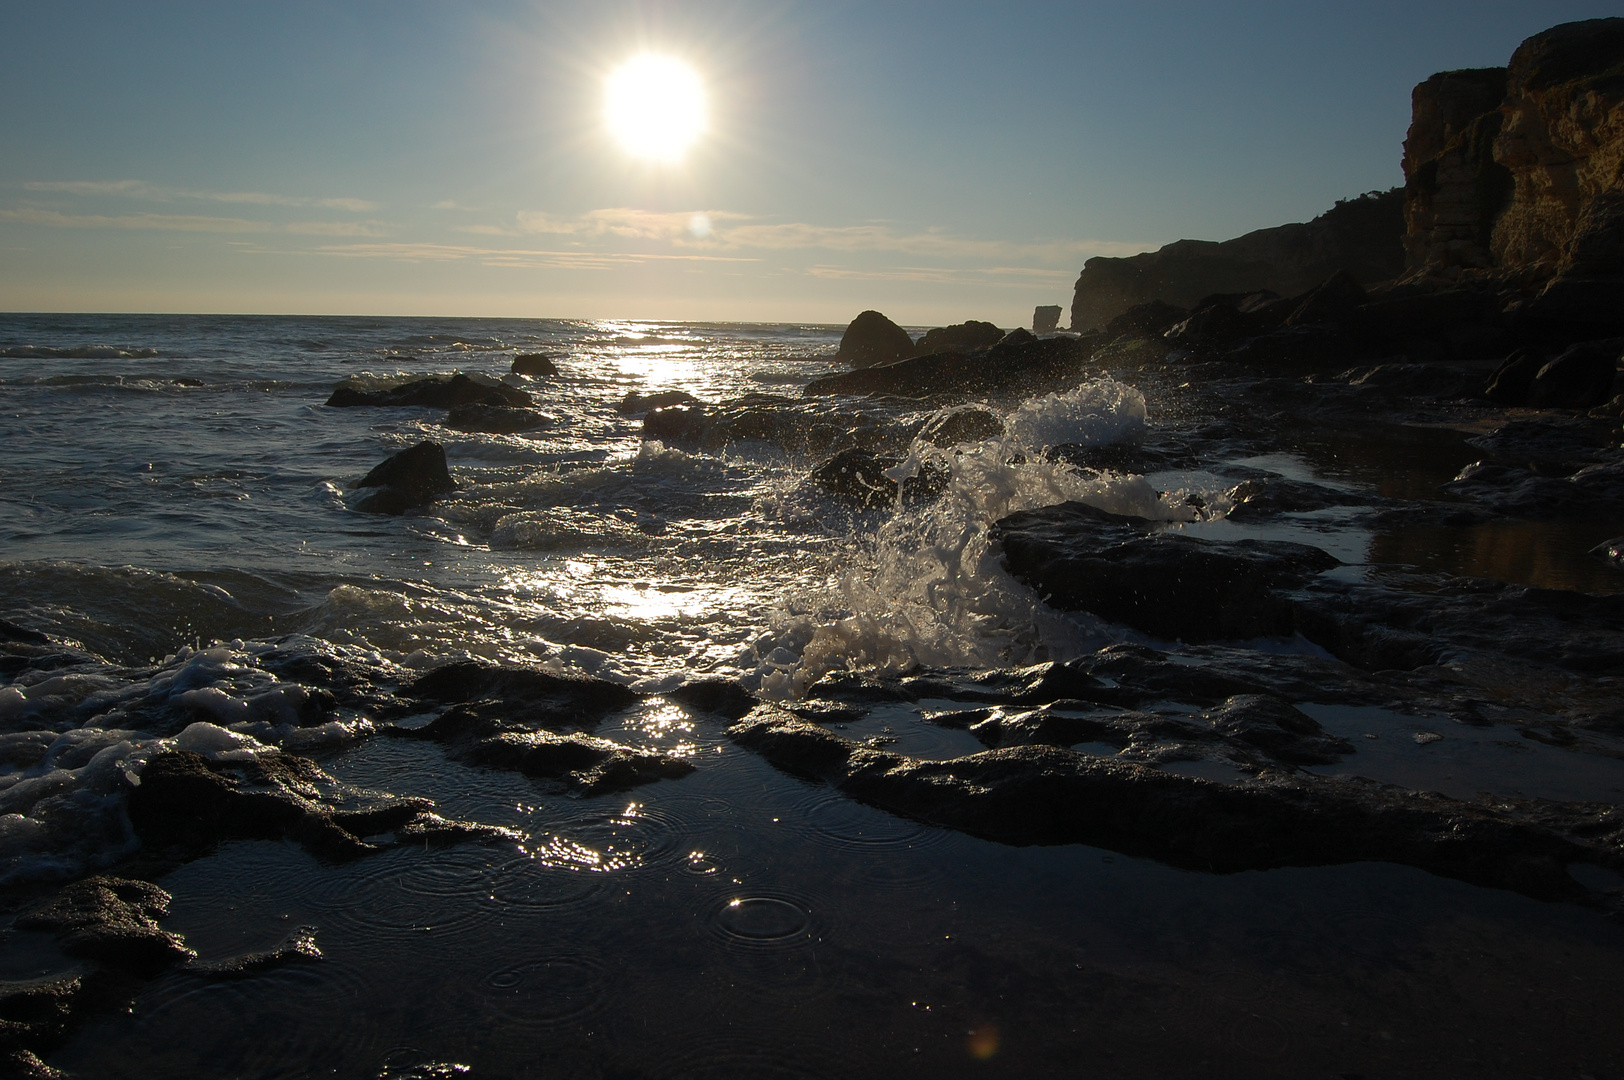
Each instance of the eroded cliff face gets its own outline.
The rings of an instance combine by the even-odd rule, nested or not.
[[[1530,312],[1565,321],[1618,321],[1621,315],[1602,310],[1624,302],[1624,17],[1563,24],[1528,39],[1516,50],[1507,68],[1442,73],[1417,86],[1412,97],[1413,121],[1405,145],[1407,270],[1411,277],[1491,277],[1542,290],[1529,304]]]

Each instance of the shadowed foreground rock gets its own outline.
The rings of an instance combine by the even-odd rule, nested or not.
[[[435,803],[425,798],[388,799],[363,809],[338,810],[319,801],[319,786],[334,782],[311,761],[288,754],[262,755],[251,760],[214,763],[197,754],[182,751],[160,754],[147,763],[129,799],[129,817],[144,846],[160,855],[194,856],[227,839],[292,839],[320,858],[347,859],[381,850],[380,840],[448,842],[510,838],[510,830],[446,819],[432,812]]]
[[[407,695],[430,701],[456,703],[421,728],[386,727],[387,735],[438,741],[455,757],[481,766],[517,771],[533,777],[561,780],[589,794],[686,776],[694,767],[684,758],[638,749],[582,733],[598,724],[608,714],[636,703],[641,696],[624,686],[595,679],[557,675],[536,669],[460,662],[435,669],[407,688]]]
[[[1245,540],[1222,544],[1171,532],[1153,532],[1156,523],[1110,513],[1082,503],[1070,502],[1010,516],[997,522],[989,535],[1002,545],[1008,570],[1056,608],[1085,611],[1159,637],[1198,641],[1291,633],[1293,626],[1292,606],[1282,592],[1339,563],[1320,549],[1294,543]]]
[[[52,1050],[63,1041],[76,1019],[75,1010],[83,994],[82,977],[74,975],[0,983],[0,1075],[18,1080],[51,1080],[67,1075],[42,1063],[37,1053]]]
[[[548,354],[521,354],[515,356],[510,367],[513,374],[529,377],[546,377],[558,375],[558,370],[554,362],[554,357]]]
[[[1624,814],[1611,805],[1533,803],[1480,806],[1364,781],[1270,774],[1227,786],[1049,746],[1023,746],[987,751],[947,761],[922,761],[866,747],[770,705],[761,705],[727,730],[730,737],[791,775],[824,780],[865,804],[1012,845],[1083,843],[1201,871],[1220,873],[1373,860],[1396,862],[1479,885],[1509,889],[1537,899],[1602,902],[1565,871],[1570,862],[1624,868]]]
[[[358,488],[380,488],[358,504],[357,509],[363,512],[397,516],[410,509],[430,503],[440,496],[455,490],[456,486],[449,473],[443,447],[437,443],[425,441],[392,456],[372,469],[358,484]]]
[[[498,434],[509,434],[551,427],[556,421],[552,416],[533,409],[476,404],[455,407],[447,413],[442,425],[456,431]]]
[[[92,877],[73,883],[40,906],[20,916],[15,924],[18,929],[48,931],[57,935],[60,947],[68,954],[141,975],[150,975],[172,964],[192,959],[195,955],[180,936],[161,930],[155,919],[166,914],[171,894],[148,882],[111,877]]]
[[[969,352],[949,351],[876,365],[811,380],[803,392],[806,397],[840,394],[853,395],[890,395],[915,398],[948,395],[961,397],[1012,392],[1037,393],[1072,388],[1083,376],[1088,355],[1079,340],[1072,338],[1039,338],[1024,329],[1016,329],[988,349]]]

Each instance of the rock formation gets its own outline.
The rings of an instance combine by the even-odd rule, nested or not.
[[[1053,332],[1057,329],[1062,311],[1061,305],[1041,305],[1034,308],[1032,331],[1039,335]]]
[[[866,310],[858,315],[848,326],[843,335],[836,358],[845,361],[855,368],[861,368],[904,358],[913,354],[915,342],[907,332],[878,311]]]

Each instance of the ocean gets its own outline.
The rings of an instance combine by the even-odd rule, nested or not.
[[[1365,778],[1409,792],[1615,807],[1624,792],[1624,733],[1599,721],[1617,680],[1530,654],[1513,670],[1465,629],[1425,628],[1439,647],[1397,673],[1300,633],[1186,644],[1055,605],[1009,570],[994,523],[1072,500],[1211,542],[1307,542],[1339,560],[1326,584],[1405,599],[1493,581],[1505,603],[1555,595],[1612,604],[1624,573],[1579,553],[1623,529],[1605,514],[1540,522],[1411,514],[1479,456],[1470,425],[1291,419],[1310,387],[1105,362],[1069,384],[990,400],[802,397],[809,381],[836,372],[841,327],[598,321],[260,316],[0,315],[0,619],[14,647],[0,673],[0,882],[8,899],[0,977],[15,983],[94,969],[9,920],[63,883],[101,872],[149,879],[173,897],[161,922],[199,957],[119,989],[118,1007],[90,1008],[44,1059],[82,1076],[627,1077],[962,1075],[1551,1075],[1621,1068],[1611,1035],[1624,937],[1601,903],[1555,902],[1399,858],[1303,858],[1220,873],[1133,843],[1081,843],[949,824],[794,770],[740,740],[715,699],[777,707],[866,748],[929,764],[983,754],[1033,714],[1032,697],[987,688],[1008,672],[1082,664],[1121,699],[1109,722],[1211,722],[1222,702],[1259,690],[1288,702],[1349,749],[1295,764],[1187,749],[1201,739],[1100,735],[1105,700],[1042,699],[1097,724],[1064,748],[1218,786],[1274,775]],[[423,798],[441,818],[491,828],[457,842],[380,829],[363,855],[335,860],[290,837],[228,836],[183,855],[153,849],[129,814],[149,761],[180,749],[220,764],[298,755],[322,774],[301,797],[324,808]],[[626,687],[625,701],[576,726],[669,767],[625,784],[493,764],[430,732],[448,710],[411,688],[459,663]],[[456,430],[438,407],[329,407],[335,387],[373,392],[456,371],[531,395],[537,416],[514,434]],[[442,445],[456,491],[397,516],[361,512],[368,470],[423,440]],[[925,497],[843,498],[813,473],[842,449],[881,455],[892,479],[934,478]],[[680,390],[708,412],[674,437],[648,438],[640,396]],[[1265,518],[1237,512],[1249,481],[1334,493]],[[1225,689],[1109,674],[1102,659],[1203,673]],[[293,935],[308,946],[225,978],[207,964],[274,951]],[[1624,884],[1602,856],[1573,872],[1599,896]],[[513,375],[515,355],[550,356],[556,375]],[[949,421],[979,434],[931,441]]]

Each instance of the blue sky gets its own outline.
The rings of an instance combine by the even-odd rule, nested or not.
[[[1016,326],[1040,303],[1069,303],[1071,284],[1086,257],[1139,251],[1184,237],[1218,239],[1319,213],[1338,198],[1397,184],[1411,86],[1437,70],[1504,63],[1522,38],[1557,22],[1619,14],[1618,3],[1091,3],[591,2],[55,3],[8,0],[0,15],[0,310],[363,313],[843,322],[867,306],[914,325],[979,318]],[[617,63],[646,48],[682,57],[701,71],[711,99],[711,130],[678,166],[639,165],[607,137],[600,119],[604,77]],[[711,224],[702,238],[690,228],[697,212]]]

